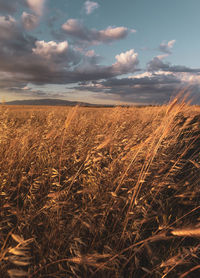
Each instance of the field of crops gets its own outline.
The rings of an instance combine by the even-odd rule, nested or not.
[[[31,278],[44,277],[103,277],[182,277],[200,277],[200,123],[200,107],[188,105],[175,99],[168,105],[157,107],[126,108],[122,107],[110,108],[58,107],[22,107],[1,105],[0,110],[0,277],[27,277]]]

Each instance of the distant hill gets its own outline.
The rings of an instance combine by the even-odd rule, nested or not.
[[[21,100],[11,101],[4,103],[7,105],[39,105],[56,106],[73,106],[77,105],[84,106],[94,106],[96,107],[97,105],[84,102],[80,102],[72,101],[57,99],[33,99],[31,100]]]

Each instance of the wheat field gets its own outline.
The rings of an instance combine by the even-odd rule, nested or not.
[[[200,107],[192,106],[175,98],[170,104],[156,107],[124,107],[106,108],[9,106],[1,105],[0,112],[0,277],[27,277],[31,278],[42,277],[145,277],[200,277],[200,152]]]

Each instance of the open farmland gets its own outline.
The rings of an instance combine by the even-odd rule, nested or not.
[[[0,106],[0,277],[115,277],[200,277],[200,271],[200,156],[200,107],[190,106],[175,99],[171,104],[159,107],[127,108],[118,107],[114,108],[54,107]]]

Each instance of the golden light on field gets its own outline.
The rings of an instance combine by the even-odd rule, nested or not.
[[[145,275],[149,277],[175,277],[177,271],[183,277],[188,273],[198,271],[199,249],[199,229],[200,135],[200,107],[190,106],[176,99],[169,105],[153,107],[118,107],[112,108],[25,106],[0,106],[0,209],[1,213],[0,226],[0,273],[5,277],[39,277],[43,275],[54,277],[54,272],[59,277],[124,277],[141,277]]]

